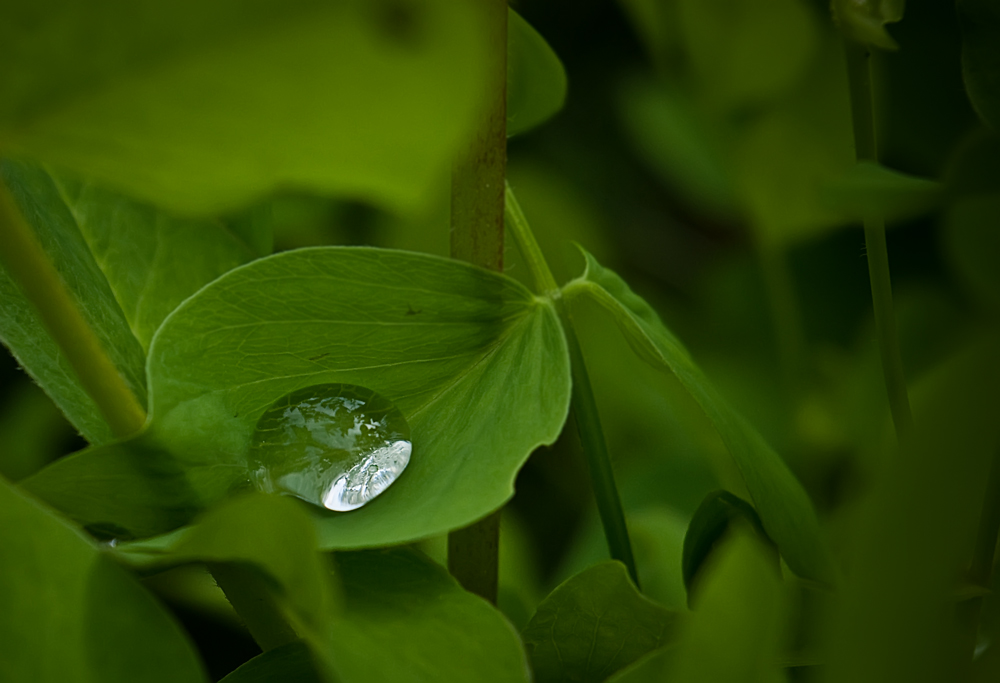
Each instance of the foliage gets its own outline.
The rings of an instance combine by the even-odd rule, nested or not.
[[[505,83],[486,77],[496,58],[487,3],[425,0],[77,4],[57,0],[0,7],[0,338],[31,381],[11,374],[0,409],[0,679],[15,681],[706,681],[994,680],[999,673],[1000,604],[994,558],[1000,519],[1000,366],[998,348],[1000,16],[988,1],[960,0],[955,13],[903,1],[626,0],[604,8],[525,2],[507,13]],[[397,482],[359,509],[344,513],[261,491],[253,450],[258,419],[283,395],[330,383],[357,385],[392,402],[409,424],[413,456]],[[498,273],[447,257],[449,177],[502,86],[509,153],[506,270]],[[447,573],[443,537],[502,511],[498,600],[491,605]],[[878,245],[888,222],[888,258]]]

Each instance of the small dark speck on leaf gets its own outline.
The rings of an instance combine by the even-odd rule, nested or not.
[[[323,358],[331,354],[328,352],[320,354],[319,355],[308,358],[309,361],[315,361]]]
[[[409,316],[416,315],[422,313],[422,310],[414,310],[408,303],[408,309],[405,315]]]

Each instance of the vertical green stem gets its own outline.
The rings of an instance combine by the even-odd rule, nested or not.
[[[568,306],[564,300],[517,200],[511,189],[506,187],[506,217],[509,228],[535,280],[537,289],[554,300],[564,331],[570,356],[572,377],[572,394],[571,409],[590,474],[593,489],[611,557],[624,563],[637,587],[639,581],[627,527],[597,407],[583,355]]]
[[[262,650],[267,651],[297,640],[298,636],[283,615],[263,579],[251,569],[233,563],[209,563],[208,567],[216,581]]]
[[[805,344],[803,336],[801,320],[796,299],[793,281],[785,251],[781,246],[766,241],[767,237],[762,237],[758,249],[759,256],[772,313],[784,388],[789,397],[796,397],[803,383],[804,362],[803,355]]]
[[[502,273],[504,240],[504,193],[506,169],[506,136],[507,0],[476,0],[487,5],[489,33],[486,37],[489,55],[488,78],[488,102],[471,144],[453,168],[451,191],[451,256]],[[500,518],[498,512],[471,526],[448,534],[448,569],[464,588],[495,604],[497,593]]]
[[[138,431],[146,421],[145,411],[128,387],[102,346],[99,339],[83,316],[77,303],[21,213],[14,198],[6,186],[0,181],[0,257],[7,272],[38,312],[43,324],[76,374],[84,391],[91,397],[116,437],[126,437]]]
[[[907,441],[912,433],[913,423],[900,351],[893,307],[890,274],[886,244],[884,219],[877,216],[865,217],[864,226],[875,321],[885,384],[887,389],[890,408],[898,440],[902,442]],[[845,42],[856,153],[857,161],[877,161],[877,150],[870,57],[870,49],[866,46],[849,41]]]

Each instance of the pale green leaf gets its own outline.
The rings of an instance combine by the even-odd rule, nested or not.
[[[278,187],[294,186],[320,192],[347,194],[399,207],[414,205],[447,168],[465,139],[487,93],[482,85],[485,61],[484,16],[478,3],[431,0],[396,2],[293,0],[145,3],[100,0],[83,5],[65,0],[40,3],[5,3],[0,10],[0,153],[34,158],[72,171],[135,196],[178,211],[213,213],[238,207]]]
[[[538,683],[576,682],[597,683],[651,651],[663,646],[672,637],[677,618],[675,613],[643,597],[629,578],[625,566],[618,562],[609,561],[594,566],[569,579],[553,591],[540,605],[522,634]]]
[[[194,648],[162,606],[87,537],[0,479],[0,580],[0,680],[63,683],[79,683],[143,681],[168,683],[207,680]]]
[[[709,417],[729,451],[740,472],[768,534],[776,543],[792,570],[804,577],[825,581],[833,580],[830,560],[813,507],[808,495],[778,455],[743,417],[733,410],[695,364],[685,348],[663,324],[654,310],[615,274],[604,268],[584,251],[588,266],[583,276],[567,284],[563,290],[566,297],[588,296],[609,312],[636,353],[653,366],[673,373]]]
[[[1,161],[0,178],[10,190],[27,222],[33,229],[42,247],[78,304],[81,312],[131,391],[144,404],[146,395],[143,349],[132,333],[122,311],[69,210],[49,176],[37,167],[11,161]],[[92,399],[88,396],[57,345],[48,335],[35,308],[24,297],[5,271],[0,266],[0,337],[25,369],[45,390],[79,431],[92,443],[104,443],[112,438],[111,431]]]

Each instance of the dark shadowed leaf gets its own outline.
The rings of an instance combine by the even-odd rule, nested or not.
[[[960,0],[956,3],[962,36],[962,67],[966,90],[974,108],[981,118],[996,131],[1000,125],[1000,7],[991,0]]]
[[[194,649],[173,619],[136,581],[98,549],[90,539],[0,479],[0,613],[0,680],[71,683],[145,681],[166,683],[207,680]]]
[[[146,396],[143,349],[129,328],[128,323],[106,279],[52,180],[43,170],[26,164],[4,161],[0,163],[0,180],[7,185],[44,250],[79,306],[81,312],[130,389],[143,404]],[[112,438],[111,431],[93,401],[86,393],[55,342],[49,337],[34,306],[24,298],[17,286],[0,266],[0,337],[29,374],[40,384],[80,432],[92,443],[104,443]]]
[[[508,18],[508,72],[507,93],[507,137],[522,133],[541,124],[554,115],[561,109],[565,100],[567,88],[566,74],[559,58],[541,35],[514,11],[510,10]]]
[[[1000,214],[1000,194],[991,194],[960,199],[952,206],[946,217],[945,243],[947,251],[959,274],[975,293],[995,306],[1000,306],[1000,230],[996,219]]]
[[[830,5],[833,16],[841,31],[849,40],[872,45],[888,50],[898,49],[899,45],[885,29],[885,24],[901,21],[906,0],[833,0]]]
[[[26,156],[72,170],[146,200],[184,212],[213,212],[235,208],[281,185],[349,194],[397,206],[413,204],[448,167],[486,94],[480,86],[484,63],[483,17],[478,4],[440,0],[322,2],[318,0],[142,3],[101,0],[83,6],[63,0],[41,4],[5,3],[0,10],[0,153]]]
[[[651,651],[664,645],[673,634],[677,619],[676,614],[644,598],[630,581],[625,566],[617,562],[605,562],[577,574],[554,590],[540,605],[524,631],[523,636],[538,683],[568,682],[597,683]]]
[[[325,680],[318,671],[309,648],[304,642],[299,641],[284,645],[256,656],[222,679],[221,683],[324,683]]]
[[[764,546],[774,546],[767,536],[757,513],[749,503],[726,491],[715,491],[706,496],[692,518],[685,538],[682,565],[684,583],[688,591],[689,605],[694,592],[695,581],[700,571],[716,547],[726,536],[734,523],[740,523],[756,532],[758,538]]]
[[[829,554],[823,540],[817,517],[808,495],[779,456],[744,418],[731,408],[692,360],[687,351],[662,322],[654,310],[613,272],[603,267],[584,250],[587,265],[584,275],[566,285],[563,290],[568,297],[584,295],[594,300],[609,312],[636,353],[653,366],[673,373],[706,413],[726,445],[740,472],[768,534],[776,543],[791,568],[800,576],[822,581],[833,580]]]

